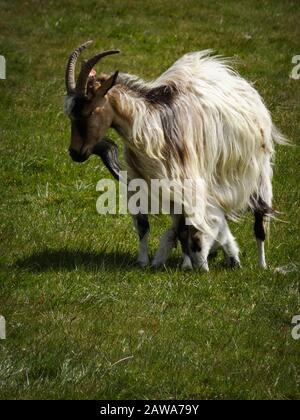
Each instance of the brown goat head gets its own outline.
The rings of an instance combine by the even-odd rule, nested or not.
[[[65,109],[71,121],[71,143],[69,149],[70,156],[76,162],[85,162],[93,152],[96,145],[103,139],[108,128],[111,126],[113,118],[113,111],[106,96],[107,93],[114,85],[118,76],[118,71],[110,76],[103,76],[97,79],[96,74],[93,68],[103,57],[119,53],[116,49],[102,52],[83,62],[76,82],[75,79],[75,71],[76,63],[81,52],[89,46],[92,41],[88,41],[73,51],[69,58],[67,65],[65,78],[66,82],[67,95],[65,103]]]

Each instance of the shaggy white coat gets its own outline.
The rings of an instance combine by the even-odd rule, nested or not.
[[[231,218],[236,218],[240,212],[255,205],[255,198],[262,198],[271,208],[272,202],[272,164],[274,157],[274,143],[285,143],[284,137],[278,132],[262,99],[254,87],[230,68],[224,59],[212,56],[209,50],[185,55],[153,82],[147,83],[133,76],[121,74],[118,81],[128,89],[120,89],[118,84],[110,93],[117,97],[119,110],[131,120],[131,130],[123,133],[128,146],[126,154],[129,168],[132,172],[132,177],[142,174],[144,179],[168,179],[182,182],[185,178],[193,181],[193,192],[197,194],[197,212],[191,219],[192,224],[203,233],[211,233],[212,222],[210,217],[211,207],[221,209]],[[170,84],[175,85],[179,93],[172,106],[172,118],[169,122],[174,136],[184,145],[185,163],[181,163],[176,156],[168,153],[161,116],[167,105],[150,106],[146,99],[134,92]],[[191,191],[188,191],[183,203],[186,214],[192,214]]]

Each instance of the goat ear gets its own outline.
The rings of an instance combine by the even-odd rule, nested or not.
[[[109,90],[115,85],[118,75],[119,71],[116,71],[113,75],[103,81],[101,79],[101,84],[97,80],[94,84],[92,92],[92,96],[90,104],[86,110],[86,115],[88,115],[96,108],[101,105],[102,101],[102,100]]]
[[[116,72],[102,83],[99,89],[97,89],[96,96],[99,97],[104,97],[111,88],[115,85],[118,75],[119,71],[116,71]]]

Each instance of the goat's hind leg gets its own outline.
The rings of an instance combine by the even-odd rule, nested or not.
[[[254,214],[255,219],[254,230],[256,238],[257,244],[258,254],[259,260],[259,264],[263,269],[267,269],[267,266],[265,254],[265,246],[266,232],[264,224],[264,214],[258,211],[255,211]]]
[[[265,254],[265,244],[266,234],[265,221],[266,213],[263,212],[259,210],[255,210],[254,213],[255,221],[254,226],[254,230],[256,238],[257,244],[259,263],[260,267],[264,268],[262,269],[267,269],[267,266]]]
[[[266,225],[274,212],[270,205],[268,205],[265,201],[260,198],[257,202],[254,208],[254,218],[255,216],[254,230],[257,243],[258,254],[259,260],[259,265],[264,269],[268,269],[266,261],[265,252],[266,229]]]
[[[134,225],[137,232],[139,236],[139,245],[138,260],[138,264],[143,268],[144,268],[149,265],[148,241],[149,235],[150,227],[148,219],[148,216],[143,214],[139,214],[134,216],[133,217]]]

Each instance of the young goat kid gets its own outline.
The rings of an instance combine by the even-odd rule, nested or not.
[[[76,49],[69,58],[66,73],[67,96],[66,101],[66,112],[70,116],[72,129],[70,155],[74,161],[83,162],[93,153],[109,128],[115,128],[125,142],[125,157],[130,179],[143,178],[149,185],[152,179],[176,180],[180,183],[187,179],[192,181],[192,191],[196,191],[197,209],[190,221],[197,231],[193,250],[196,263],[207,269],[207,256],[216,239],[222,243],[220,233],[225,231],[229,239],[224,245],[230,255],[239,263],[237,247],[228,228],[225,216],[235,218],[241,212],[250,207],[255,214],[255,233],[257,240],[260,266],[266,268],[264,244],[266,234],[264,223],[272,213],[272,160],[274,156],[274,143],[285,143],[285,139],[275,128],[270,115],[257,91],[246,81],[225,64],[224,60],[211,56],[209,51],[186,54],[155,81],[147,83],[134,76],[116,73],[109,77],[104,76],[95,83],[92,90],[88,92],[87,87],[90,72],[101,58],[119,52],[114,50],[103,52],[84,62],[76,83],[75,78],[75,66],[79,55],[91,42],[87,42]],[[134,220],[140,237],[140,262],[145,266],[148,262],[147,240],[149,229],[147,216],[137,215]],[[182,202],[184,217],[194,212],[185,194]],[[162,264],[165,257],[157,253],[154,261],[155,265]]]

